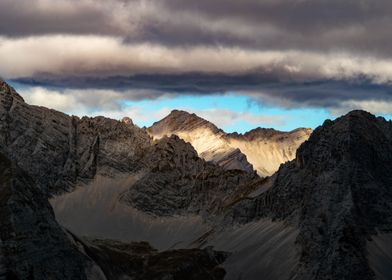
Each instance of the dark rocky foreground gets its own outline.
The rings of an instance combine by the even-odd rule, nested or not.
[[[223,279],[225,275],[225,270],[219,266],[227,257],[226,253],[213,251],[211,247],[204,250],[196,249],[184,249],[159,252],[155,250],[147,243],[143,242],[126,244],[110,240],[90,240],[90,246],[86,249],[89,254],[93,256],[105,274],[110,279],[120,279],[125,275],[132,277],[132,279],[148,280],[159,279],[179,279],[208,280]]]
[[[1,276],[6,279],[51,279],[60,279],[64,276],[70,279],[88,279],[83,276],[85,268],[92,265],[92,261],[80,252],[70,236],[56,223],[53,212],[48,202],[29,176],[4,156],[0,154],[0,204],[1,268]]]

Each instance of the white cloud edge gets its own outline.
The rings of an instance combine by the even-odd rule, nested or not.
[[[127,99],[123,96],[123,92],[119,92],[112,90],[74,90],[66,89],[61,91],[42,87],[29,87],[18,90],[28,104],[43,106],[73,115],[80,116],[103,116],[115,119],[121,119],[126,116],[134,120],[135,124],[148,123],[152,123],[161,119],[170,113],[172,109],[184,110],[195,114],[212,122],[221,128],[231,126],[241,122],[254,126],[266,125],[271,126],[284,124],[284,120],[282,116],[255,114],[247,112],[240,112],[232,111],[228,109],[216,108],[194,109],[190,106],[180,106],[176,108],[163,107],[156,111],[151,112],[140,106],[128,106],[120,103]],[[86,96],[91,96],[95,98],[86,98]],[[132,95],[132,92],[127,93]]]
[[[119,37],[104,36],[58,35],[36,36],[24,38],[16,38],[0,37],[0,77],[9,78],[29,77],[42,73],[49,73],[55,75],[128,75],[142,73],[185,73],[194,72],[232,74],[257,73],[270,73],[278,77],[281,75],[300,80],[335,79],[351,79],[360,75],[365,76],[377,83],[392,83],[392,60],[383,58],[359,56],[344,52],[328,53],[290,50],[284,51],[249,50],[233,47],[212,46],[183,48],[144,43],[127,44]]]

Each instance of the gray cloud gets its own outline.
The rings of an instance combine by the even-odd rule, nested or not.
[[[24,1],[2,0],[0,3],[0,34],[11,36],[27,36],[41,34],[55,34],[59,33],[72,34],[110,33],[119,31],[116,27],[109,24],[101,24],[108,21],[109,19],[105,11],[91,2],[83,1]]]
[[[178,0],[119,0],[105,1],[83,0],[1,0],[0,5],[0,34],[12,37],[45,35],[52,34],[66,34],[119,36],[129,43],[151,43],[168,46],[233,46],[251,50],[295,50],[319,52],[347,52],[354,54],[388,57],[392,56],[392,42],[389,38],[389,31],[392,24],[392,2],[388,0],[379,0],[375,2],[370,0],[315,0],[246,0],[242,1],[228,0],[202,1]]]
[[[375,55],[391,55],[392,43],[389,39],[389,30],[392,25],[392,3],[387,0],[372,1],[368,0],[319,0],[315,1],[307,0],[247,0],[243,1],[227,0],[206,1],[168,0],[111,1],[75,0],[3,0],[0,4],[0,34],[11,36],[23,36],[49,34],[101,34],[122,36],[130,42],[150,42],[169,45],[235,45],[243,48],[272,49],[307,49],[315,51],[345,50],[353,52],[368,53]]]
[[[253,73],[274,76],[279,80],[291,79],[295,80],[340,79],[351,79],[361,75],[380,83],[392,82],[392,59],[355,55],[348,52],[314,52],[299,50],[270,51],[266,50],[248,50],[235,47],[212,46],[178,47],[169,47],[161,45],[145,43],[135,44],[126,44],[120,37],[99,36],[51,35],[53,36],[39,36],[23,38],[14,38],[0,37],[0,75],[9,78],[38,75],[44,73],[49,73],[53,75],[91,75],[100,76],[151,73],[169,74],[178,73],[190,73],[195,72],[240,75],[247,73]]]
[[[388,0],[373,1],[369,0],[211,0],[114,0],[110,1],[88,0],[1,0],[0,5],[0,76],[30,84],[39,83],[45,86],[69,87],[75,89],[115,89],[126,97],[132,99],[155,98],[165,95],[190,93],[195,94],[224,93],[230,91],[242,92],[257,100],[288,107],[309,106],[323,107],[338,111],[342,108],[370,108],[385,111],[391,100],[392,66],[392,41],[390,37],[392,2]]]
[[[363,109],[378,114],[392,114],[392,86],[385,84],[378,84],[364,78],[345,80],[324,80],[301,82],[291,80],[280,81],[274,76],[249,74],[237,75],[191,73],[189,74],[151,74],[135,75],[127,77],[120,76],[100,78],[92,77],[71,77],[59,79],[54,77],[19,79],[13,81],[34,87],[53,88],[67,88],[67,95],[77,96],[79,102],[95,107],[99,107],[103,104],[110,104],[109,100],[132,100],[155,99],[186,94],[198,95],[219,94],[223,95],[229,92],[233,92],[250,97],[253,102],[288,108],[302,108],[306,107],[325,108],[335,115],[355,109]],[[102,101],[99,105],[98,100]]]

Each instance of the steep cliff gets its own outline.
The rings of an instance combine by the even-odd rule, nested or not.
[[[299,265],[292,273],[292,279],[375,279],[374,267],[378,266],[377,279],[390,279],[392,270],[385,269],[379,262],[390,263],[390,257],[386,255],[378,260],[378,264],[370,264],[368,245],[372,246],[372,240],[375,235],[389,233],[392,228],[392,159],[392,123],[362,111],[354,111],[334,121],[327,121],[313,132],[311,136],[298,150],[295,160],[282,166],[274,177],[267,190],[257,196],[241,202],[235,206],[226,218],[232,221],[246,222],[266,218],[285,222],[299,229],[299,233],[296,240],[301,252]]]

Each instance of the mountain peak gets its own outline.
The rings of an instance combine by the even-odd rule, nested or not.
[[[381,160],[385,151],[389,148],[392,140],[392,122],[388,121],[381,117],[377,117],[365,111],[359,110],[349,112],[333,121],[327,119],[322,126],[318,127],[310,137],[297,151],[297,162],[302,166],[304,165],[323,170],[333,167],[337,161],[344,159],[360,163],[369,162],[377,157]]]
[[[193,113],[191,113],[181,110],[172,110],[170,114],[161,120],[154,123],[152,127],[148,128],[150,132],[156,134],[164,134],[164,131],[168,131],[172,132],[179,131],[190,131],[195,130],[201,128],[206,128],[210,130],[215,133],[224,132],[219,129],[212,123],[200,117]]]
[[[13,88],[8,84],[4,81],[0,79],[0,95],[3,96],[7,96],[18,99],[19,101],[24,102],[24,99],[16,92],[14,88]]]
[[[262,176],[268,176],[273,174],[278,168],[281,163],[294,159],[296,150],[300,144],[307,140],[312,131],[311,129],[299,128],[289,132],[283,132],[270,128],[256,128],[244,134],[234,133],[226,133],[217,127],[212,123],[196,115],[180,110],[173,110],[170,114],[160,121],[155,123],[147,130],[150,135],[156,139],[175,134],[186,141],[192,144],[200,156],[206,160],[211,161],[228,169],[240,169],[252,173],[254,169]]]
[[[190,113],[184,110],[174,109],[170,112],[170,116],[171,114],[176,115],[180,115],[193,116],[197,116],[196,114],[192,113]]]
[[[132,119],[128,117],[123,117],[121,121],[123,123],[127,125],[134,125]]]
[[[377,255],[390,243],[390,234],[392,227],[392,191],[390,187],[392,183],[392,123],[364,111],[353,111],[335,120],[328,120],[313,132],[308,141],[304,142],[297,151],[296,159],[280,166],[267,190],[253,200],[244,201],[242,205],[237,206],[233,212],[240,213],[238,219],[247,218],[246,211],[252,219],[256,209],[256,217],[278,219],[295,225],[299,231],[297,243],[301,251],[300,262],[293,274],[299,279],[317,279],[323,280],[332,279],[375,279],[372,273],[387,274],[376,279],[390,279],[389,262],[377,264],[377,270],[373,271],[375,267],[372,256]],[[378,238],[377,243],[370,241]],[[389,239],[382,240],[380,236]]]

